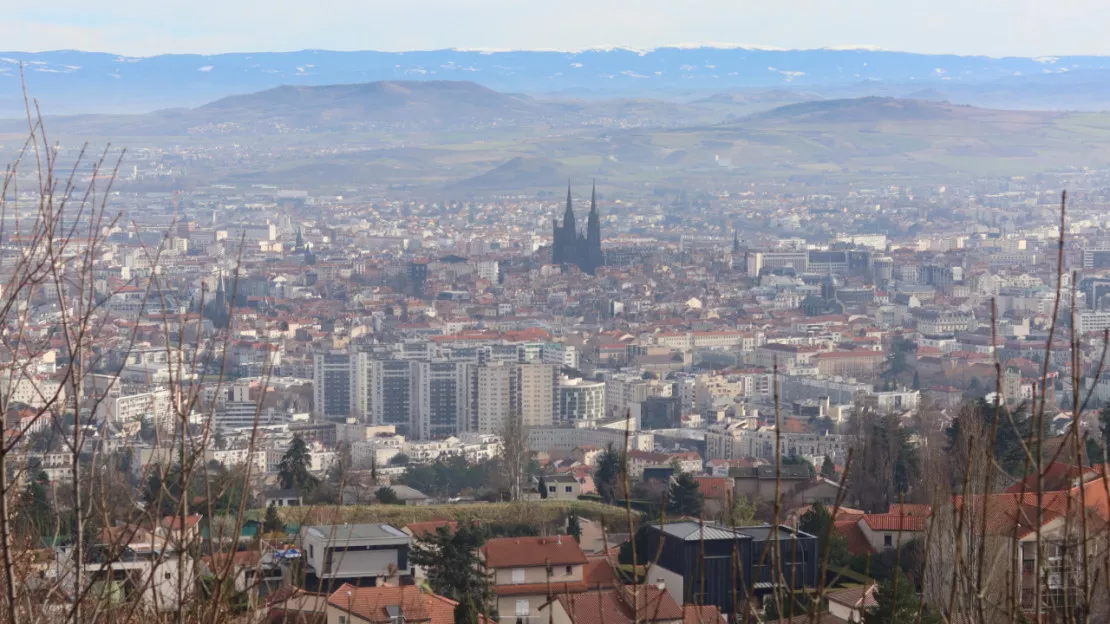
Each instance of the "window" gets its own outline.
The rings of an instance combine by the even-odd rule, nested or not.
[[[522,568],[514,568],[511,572],[512,583],[517,584],[521,584],[525,582],[525,570]]]
[[[572,486],[568,485],[566,486],[565,487],[565,492],[568,493],[572,493],[573,489]]]
[[[884,546],[889,547],[893,546],[893,542],[892,535],[888,534],[884,535]]]
[[[554,572],[553,568],[549,567],[547,569],[547,575],[548,577],[552,577],[554,576]]]
[[[530,614],[530,610],[529,601],[526,599],[522,600],[517,600],[515,604],[515,615],[519,617],[523,616],[526,617]]]
[[[164,578],[168,580],[169,579],[171,578],[171,573],[170,571],[166,571],[164,574]]]
[[[568,576],[572,574],[572,570],[573,570],[572,566],[569,565],[565,567],[565,572]]]
[[[346,616],[344,615],[339,615],[338,618],[338,624],[346,624]]]
[[[549,486],[549,492],[551,493],[555,493],[556,491],[556,486]]]

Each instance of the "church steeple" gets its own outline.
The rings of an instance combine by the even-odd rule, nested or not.
[[[573,210],[573,206],[570,182],[568,180],[568,187],[566,203],[562,226],[563,230],[566,235],[566,240],[572,241],[576,239],[576,220]]]
[[[584,254],[584,269],[587,273],[594,274],[597,268],[604,263],[601,248],[600,217],[597,209],[596,192],[596,180],[592,187],[590,211],[588,217]]]
[[[738,231],[734,230],[734,238],[732,247],[732,251],[734,254],[739,253],[740,249],[740,243],[738,237]]]

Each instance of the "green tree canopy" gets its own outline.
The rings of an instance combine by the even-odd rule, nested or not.
[[[863,612],[863,624],[915,624],[919,622],[926,624],[935,624],[940,619],[927,611],[918,616],[922,606],[913,583],[900,569],[896,569],[893,576],[879,584],[875,594],[876,606]]]
[[[308,471],[311,464],[311,456],[306,443],[300,436],[295,436],[286,452],[281,459],[278,476],[282,489],[305,489],[313,487],[319,480]]]
[[[272,533],[284,531],[284,524],[279,518],[275,504],[272,501],[266,510],[262,528],[263,533]]]
[[[389,505],[399,505],[403,503],[391,487],[381,487],[376,492],[375,497],[379,503]]]
[[[818,557],[824,557],[827,548],[828,554],[828,566],[833,567],[840,567],[848,564],[850,557],[846,539],[837,533],[834,527],[834,518],[830,510],[820,502],[816,502],[800,517],[798,527],[802,531],[818,537]]]
[[[470,600],[476,611],[490,617],[496,617],[496,597],[491,587],[489,574],[479,554],[479,550],[486,539],[486,532],[475,524],[461,525],[453,533],[448,526],[440,527],[433,533],[414,541],[411,556],[412,563],[424,567],[431,590],[461,603],[465,599]]]
[[[700,491],[698,482],[688,473],[679,473],[672,482],[669,489],[667,500],[668,513],[677,516],[685,516],[700,517],[704,502],[703,496]]]
[[[582,529],[577,516],[572,513],[568,516],[567,523],[567,533],[573,537],[577,542],[581,542]]]
[[[612,504],[618,496],[617,491],[618,482],[622,475],[624,462],[622,456],[615,448],[614,444],[610,442],[598,458],[598,463],[594,473],[594,482],[599,494],[605,503]]]

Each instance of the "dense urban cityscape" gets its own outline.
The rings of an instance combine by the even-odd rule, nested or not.
[[[82,67],[58,63],[76,52],[11,53],[0,58],[0,80],[17,79],[29,90],[19,121],[0,120],[0,155],[9,163],[0,190],[0,551],[0,622],[204,622],[356,624],[607,624],[1110,622],[1110,144],[1102,91],[1058,72],[978,82],[939,66],[927,74],[859,60],[956,64],[950,57],[854,50],[853,62],[897,76],[822,82],[814,74],[849,58],[843,50],[774,51],[773,83],[728,87],[597,88],[595,78],[563,78],[562,92],[530,87],[554,61],[578,70],[587,62],[660,64],[605,76],[661,81],[697,54],[742,66],[756,49],[675,48],[639,52],[418,52],[387,57],[402,75],[345,83],[303,83],[262,75],[275,53],[262,53],[242,82],[269,90],[233,90],[217,72],[243,55],[213,55],[188,72],[201,106],[171,88],[116,107],[100,87],[59,82]],[[135,58],[88,54],[88,63],[117,63],[121,74],[192,55]],[[54,117],[33,99],[36,84],[67,114],[85,89],[90,114]],[[692,84],[726,74],[707,60],[678,69]],[[1067,87],[1054,107],[1037,99],[1042,80]],[[1056,60],[1014,57],[981,63],[1056,65]],[[1103,76],[1087,57],[1075,57],[1076,75]],[[486,82],[479,62],[506,63]],[[477,82],[443,78],[467,70]]]

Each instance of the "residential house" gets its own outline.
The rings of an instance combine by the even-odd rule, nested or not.
[[[305,565],[305,588],[313,591],[322,586],[342,582],[360,586],[373,586],[386,581],[396,582],[400,578],[411,574],[409,559],[412,537],[401,530],[387,524],[356,524],[352,525],[322,525],[303,527],[301,533],[301,542]]]
[[[747,468],[736,468],[730,469],[729,473],[734,482],[734,494],[745,496],[754,502],[773,501],[776,493],[782,496],[796,486],[808,483],[811,479],[809,466],[799,464],[787,464],[776,470],[775,466],[759,466]]]
[[[715,523],[684,521],[674,523],[650,525],[637,546],[639,552],[660,552],[657,563],[651,570],[652,575],[661,580],[675,601],[684,604],[714,605],[725,615],[737,612],[743,606],[733,601],[758,600],[775,587],[776,579],[781,580],[788,591],[816,586],[818,570],[817,537],[783,526],[776,527],[768,525],[732,528]],[[778,546],[778,556],[771,556],[769,550]],[[772,570],[772,562],[777,562],[778,570]]]
[[[265,493],[263,499],[264,507],[268,507],[272,505],[279,508],[284,507],[297,507],[303,505],[303,499],[297,490],[293,489],[280,489],[270,491]]]
[[[257,604],[263,599],[283,586],[283,571],[279,561],[270,554],[257,549],[230,553],[218,553],[201,559],[201,570],[204,575],[220,578],[225,578],[231,581],[231,587],[237,592],[246,593],[252,604]]]
[[[915,539],[925,537],[930,507],[926,505],[899,505],[895,504],[884,514],[865,514],[858,519],[858,527],[873,551],[877,552],[883,549],[897,548]]]
[[[833,590],[827,593],[828,610],[829,614],[846,622],[859,624],[863,621],[863,613],[877,605],[875,598],[876,584]]]
[[[703,510],[705,517],[717,517],[723,512],[729,509],[730,505],[735,501],[733,492],[734,486],[734,481],[726,477],[708,476],[695,476],[694,479],[704,500]]]
[[[555,475],[547,475],[543,477],[541,482],[546,489],[546,494],[545,498],[549,500],[577,500],[580,493],[580,483],[572,474],[557,474]]]
[[[573,537],[566,535],[547,537],[515,537],[490,539],[483,546],[480,553],[490,574],[494,590],[498,598],[498,610],[502,622],[538,623],[539,609],[548,599],[550,593],[580,593],[588,590],[586,570],[589,561]]]

